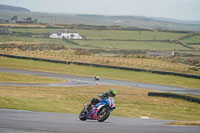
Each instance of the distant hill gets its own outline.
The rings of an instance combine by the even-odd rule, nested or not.
[[[15,12],[30,13],[31,11],[30,10],[25,8],[12,6],[4,5],[0,5],[0,11],[4,11]]]
[[[198,21],[188,21],[176,20],[170,19],[152,18],[141,16],[112,16],[96,15],[80,14],[78,15],[74,15],[70,17],[72,18],[76,18],[83,22],[87,24],[95,25],[118,25],[128,27],[135,27],[151,29],[155,29],[172,30],[185,30],[200,31],[200,22]]]
[[[133,27],[149,29],[153,29],[172,30],[179,30],[196,31],[200,31],[200,22],[198,21],[187,21],[177,20],[165,18],[152,18],[141,16],[114,16],[98,15],[84,14],[54,13],[34,12],[32,12],[29,10],[25,8],[17,7],[12,6],[0,5],[0,18],[10,20],[13,16],[17,15],[19,19],[23,19],[29,17],[31,17],[35,19],[39,19],[37,20],[42,23],[53,24],[77,24],[103,26],[113,25],[118,26],[129,27]]]
[[[200,21],[188,21],[182,20],[172,19],[160,17],[152,17],[152,19],[158,20],[171,22],[185,24],[200,24]]]

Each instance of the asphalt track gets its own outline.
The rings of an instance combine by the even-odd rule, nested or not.
[[[16,110],[0,109],[0,133],[50,133],[54,132],[63,133],[200,133],[200,127],[194,126],[170,126],[165,124],[170,121],[166,120],[160,120],[132,118],[118,117],[110,117],[104,122],[98,122],[94,120],[80,121],[78,115],[72,114],[57,113],[43,112],[21,111]]]
[[[171,121],[165,120],[143,119],[136,118],[114,117],[109,117],[106,121],[101,123],[93,120],[81,121],[79,120],[78,115],[74,114],[55,113],[45,112],[38,112],[18,110],[4,109],[0,109],[0,133],[58,133],[106,133],[153,133],[200,133],[200,127],[194,126],[170,126],[165,124]],[[18,73],[22,74],[42,76],[52,77],[65,79],[69,81],[65,83],[53,84],[15,84],[1,83],[0,85],[27,86],[77,86],[92,85],[96,85],[97,83],[93,78],[81,76],[75,76],[62,74],[50,73],[34,71],[20,70],[14,69],[0,68],[0,72]],[[150,89],[155,90],[186,93],[200,95],[200,91],[188,88],[175,87],[171,86],[167,86],[150,84],[133,82],[119,80],[103,79],[98,80],[98,84],[107,85],[113,85],[130,86],[134,87]]]
[[[4,85],[21,86],[64,86],[62,87],[69,86],[80,86],[97,85],[112,85],[127,86],[141,88],[149,89],[153,90],[164,91],[172,92],[183,93],[191,94],[200,95],[200,90],[187,88],[171,86],[159,85],[153,84],[143,83],[128,81],[120,80],[104,79],[102,78],[98,81],[94,80],[94,78],[82,76],[76,76],[64,74],[51,73],[45,72],[34,71],[24,70],[14,69],[0,68],[0,72],[5,72],[23,74],[29,75],[44,76],[49,77],[60,78],[68,80],[69,81],[64,83],[50,84],[34,84],[16,83],[0,83],[0,85]]]

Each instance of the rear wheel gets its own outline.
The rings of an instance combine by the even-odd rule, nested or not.
[[[101,122],[105,121],[109,116],[110,115],[110,111],[108,107],[105,106],[101,108],[98,113],[98,121]]]
[[[79,115],[79,119],[83,121],[87,120],[86,119],[86,114],[87,114],[84,109],[83,109]]]

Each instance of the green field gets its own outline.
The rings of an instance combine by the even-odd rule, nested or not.
[[[192,88],[200,89],[200,80],[198,79],[179,77],[180,76],[163,75],[155,74],[143,72],[138,72],[122,70],[114,69],[103,68],[84,66],[72,65],[60,64],[44,62],[27,60],[15,59],[0,57],[0,67],[8,68],[12,68],[28,70],[32,70],[48,72],[59,73],[77,75],[82,75],[92,77],[96,74],[103,78],[107,78],[125,80],[133,81],[137,82],[141,82],[159,84],[173,86],[185,87]]]
[[[123,40],[175,40],[181,37],[186,35],[187,34],[173,33],[167,32],[149,31],[134,31],[116,30],[76,30],[82,35],[83,35],[88,39],[106,39]]]
[[[173,40],[178,40],[178,39],[187,35],[189,34],[184,33],[174,33],[170,32],[150,31],[139,31],[117,30],[103,30],[75,29],[71,30],[77,32],[78,32],[86,38],[86,40],[77,40],[78,44],[74,45],[68,41],[62,39],[40,38],[36,38],[20,36],[10,35],[0,35],[0,42],[12,43],[13,44],[21,42],[23,44],[48,44],[63,45],[69,48],[95,49],[115,49],[122,50],[120,49],[127,50],[154,50],[159,51],[174,50],[178,51],[185,50],[191,50],[185,46],[175,43],[169,42]],[[65,29],[53,28],[29,28],[23,27],[25,28],[12,28],[13,31],[18,32],[23,32],[24,34],[29,33],[48,33],[54,31],[60,31]],[[184,40],[186,43],[198,41],[199,36],[195,36],[194,38]],[[192,44],[193,47],[198,49],[198,46],[193,46]]]
[[[85,39],[91,39],[100,40],[105,39],[122,40],[177,40],[177,39],[186,35],[188,34],[183,33],[172,33],[168,32],[150,31],[135,31],[117,30],[92,30],[76,29],[71,30],[77,32],[78,32],[85,37],[87,38]],[[21,28],[13,28],[13,31],[18,32],[22,32],[27,33],[25,32],[38,33],[46,33],[54,31],[61,31],[65,29],[58,29],[38,28],[32,29],[34,28],[25,28],[19,29]]]
[[[76,48],[79,46],[74,45],[68,41],[62,40],[64,39],[60,39],[44,38],[38,38],[26,37],[22,36],[6,35],[0,35],[0,43],[7,44],[18,44],[16,45],[20,44],[22,45],[26,44],[24,45],[37,44],[44,44],[51,45],[49,44],[59,45],[63,45],[70,48]]]
[[[186,48],[180,45],[175,43],[161,42],[146,42],[128,41],[110,41],[96,40],[92,41],[78,40],[80,41],[75,41],[77,42],[81,45],[87,47],[99,48],[104,49],[127,49],[132,50],[130,49],[145,50],[159,50],[163,51],[168,50],[188,50],[188,48]]]
[[[151,118],[172,120],[195,121],[200,120],[200,108],[199,104],[185,101],[184,100],[167,98],[153,97],[148,97],[147,94],[149,90],[139,88],[135,88],[118,86],[97,86],[75,87],[27,87],[5,86],[0,86],[0,108],[8,108],[22,110],[27,110],[47,112],[53,112],[72,113],[79,114],[82,109],[85,102],[90,102],[91,99],[98,96],[98,94],[106,91],[110,88],[115,88],[117,91],[117,95],[115,99],[115,103],[117,108],[111,114],[115,116],[136,117],[147,116]]]
[[[182,73],[193,74],[200,74],[200,71],[195,71],[192,66],[185,64],[176,62],[168,61],[162,59],[144,58],[143,57],[139,58],[136,56],[128,56],[122,57],[114,55],[107,55],[103,54],[103,56],[97,54],[93,55],[88,53],[87,55],[81,54],[83,55],[77,55],[77,51],[64,50],[62,51],[52,51],[48,50],[42,51],[37,50],[33,51],[26,50],[10,49],[1,49],[0,51],[2,54],[6,54],[20,56],[33,57],[45,59],[52,59],[65,61],[80,62],[109,65],[126,67],[135,68],[141,68],[151,70],[158,70],[165,71]]]
[[[21,74],[17,74],[4,72],[0,72],[0,83],[57,83],[66,82],[66,80],[53,78],[38,76],[33,76]]]
[[[12,54],[17,55],[17,53],[8,51],[15,51],[19,50],[25,52],[21,56],[39,56],[35,55],[29,53],[39,52],[44,53],[43,51],[48,54],[52,56],[51,58],[53,58],[71,61],[77,61],[93,63],[111,65],[122,66],[147,69],[178,72],[181,73],[199,74],[199,70],[195,71],[189,68],[196,68],[198,63],[198,57],[196,63],[187,61],[190,59],[183,60],[181,59],[176,59],[176,57],[169,57],[171,51],[175,51],[177,57],[188,54],[195,55],[199,55],[199,51],[200,45],[188,45],[187,43],[177,42],[175,41],[179,39],[190,36],[190,34],[182,33],[172,33],[172,31],[166,32],[156,31],[140,31],[118,30],[105,30],[83,29],[78,29],[74,28],[74,31],[78,32],[87,39],[81,40],[53,39],[51,38],[40,38],[26,37],[25,32],[29,33],[28,36],[32,35],[28,32],[35,33],[49,33],[47,32],[62,30],[58,28],[25,28],[12,28],[16,32],[23,32],[23,34],[0,35],[0,47],[4,54]],[[155,58],[150,55],[146,54],[147,51],[166,52],[165,63],[143,62],[142,58]],[[124,57],[120,63],[121,58],[117,63],[117,58],[109,58],[104,59],[105,56],[110,55],[108,54],[120,57]],[[80,60],[81,55],[91,55],[86,59]],[[140,61],[135,62],[135,59],[131,59],[134,58],[139,57]],[[176,64],[172,66],[171,62],[175,60]],[[45,58],[49,58],[45,55],[39,54]],[[180,66],[180,70],[176,71],[176,67],[179,68]],[[198,37],[192,40],[198,40],[199,35]],[[95,58],[96,54],[100,57]],[[183,62],[187,62],[186,66]],[[74,51],[73,53],[67,51]],[[191,66],[187,65],[191,64]]]
[[[40,44],[45,43],[49,44],[47,43],[62,44],[66,44],[66,42],[61,39],[44,38],[39,38],[25,37],[21,36],[7,35],[0,35],[0,42],[14,42],[12,43],[19,42],[29,43],[36,44]]]
[[[200,45],[200,35],[197,35],[190,37],[183,40],[184,42],[189,43],[199,43]]]
[[[48,44],[63,45],[69,48],[94,48],[99,49],[97,48],[106,49],[125,49],[148,50],[162,50],[160,51],[169,50],[188,50],[188,48],[186,48],[180,45],[175,43],[161,42],[146,42],[128,41],[115,41],[97,40],[89,41],[83,40],[75,41],[73,42],[77,42],[81,45],[74,45],[71,43],[62,39],[43,38],[36,38],[19,36],[7,35],[0,35],[0,42],[4,43],[13,44]]]
[[[13,28],[11,29],[15,32],[20,32],[27,33],[25,32],[30,33],[47,33],[55,31],[59,31],[61,29],[53,28]]]

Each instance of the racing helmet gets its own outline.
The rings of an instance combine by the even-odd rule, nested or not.
[[[109,93],[112,97],[115,97],[116,95],[116,90],[115,89],[111,89],[110,88]]]

